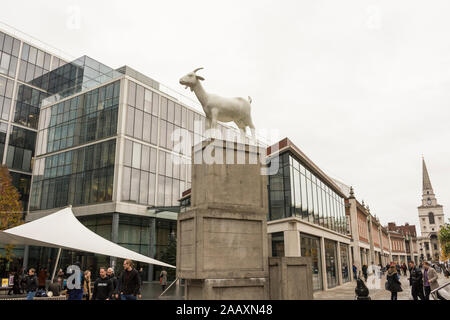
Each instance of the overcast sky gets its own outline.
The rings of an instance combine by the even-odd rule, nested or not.
[[[450,1],[377,1],[373,0],[337,1],[270,1],[266,0],[250,1],[131,1],[27,1],[3,1],[0,20],[21,30],[76,57],[86,54],[114,68],[129,65],[154,79],[195,99],[193,95],[178,84],[178,78],[197,67],[206,67],[201,73],[206,79],[204,86],[207,91],[232,96],[251,96],[253,100],[253,118],[257,128],[278,129],[281,137],[287,136],[320,167],[331,176],[353,186],[358,200],[364,199],[384,225],[388,222],[418,224],[417,207],[420,203],[422,182],[421,154],[425,156],[432,183],[439,202],[448,210],[450,189],[450,131],[449,127],[450,111]]]

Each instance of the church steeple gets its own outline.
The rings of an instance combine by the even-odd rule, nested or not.
[[[424,158],[422,158],[423,172],[423,188],[422,205],[425,206],[432,206],[437,205],[437,201],[435,196],[433,190],[428,172]]]
[[[424,158],[423,159],[423,194],[426,194],[428,190],[432,195],[433,191],[431,183],[427,169]]]

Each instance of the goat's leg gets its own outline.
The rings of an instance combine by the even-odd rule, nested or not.
[[[248,122],[248,126],[250,127],[252,139],[255,141],[252,141],[256,143],[256,138],[255,127],[253,123],[251,118],[249,118]]]
[[[217,110],[213,109],[212,111],[211,109],[211,117],[210,124],[212,132],[212,138],[215,139],[216,137],[217,121],[217,117],[218,113]]]
[[[245,123],[241,120],[235,120],[235,122],[238,127],[240,131],[240,142],[245,142],[246,134],[246,127]]]
[[[211,127],[211,119],[207,117],[206,118],[205,126],[206,131],[205,136],[207,138],[212,138]]]

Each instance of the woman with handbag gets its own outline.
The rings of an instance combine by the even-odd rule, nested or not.
[[[401,285],[400,278],[395,265],[393,264],[392,264],[389,269],[387,273],[386,281],[385,285],[385,289],[391,292],[391,300],[397,300],[397,293],[403,291],[401,287]]]
[[[160,273],[160,282],[162,289],[162,291],[164,291],[167,284],[167,272],[164,267]]]

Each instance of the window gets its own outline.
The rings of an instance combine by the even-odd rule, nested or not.
[[[277,232],[279,233],[275,233],[271,234],[272,242],[272,257],[283,257],[285,256],[284,249],[284,233],[282,232]]]
[[[429,212],[428,216],[429,218],[429,224],[435,224],[435,221],[433,212]]]

